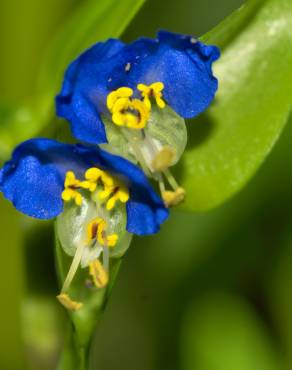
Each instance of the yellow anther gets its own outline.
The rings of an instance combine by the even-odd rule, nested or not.
[[[107,224],[105,220],[101,218],[94,218],[87,226],[87,238],[88,242],[92,242],[95,238],[101,246],[113,247],[115,246],[118,240],[118,235],[116,234],[106,235],[106,232]]]
[[[129,198],[129,193],[127,188],[121,183],[115,179],[110,175],[103,171],[98,168],[93,167],[88,169],[85,173],[85,180],[81,181],[77,179],[72,171],[68,171],[66,175],[65,183],[64,184],[65,188],[62,194],[62,199],[65,201],[75,200],[76,205],[80,206],[82,203],[82,196],[77,190],[82,188],[93,192],[96,190],[99,183],[103,186],[103,190],[98,191],[96,195],[100,200],[104,200],[108,199],[106,203],[106,210],[112,210],[119,199],[123,203],[127,202]]]
[[[85,176],[85,181],[80,182],[79,186],[92,192],[96,190],[99,181],[104,186],[103,190],[98,191],[97,195],[100,200],[105,200],[108,198],[106,205],[106,210],[112,210],[119,199],[123,203],[127,202],[129,198],[129,193],[127,188],[121,183],[113,177],[105,172],[97,168],[91,168],[86,171]]]
[[[162,91],[164,88],[164,84],[161,82],[155,82],[150,85],[140,84],[137,85],[137,89],[142,92],[141,93],[141,94],[144,99],[144,103],[149,107],[147,108],[151,108],[151,103],[150,98],[152,97],[156,100],[156,104],[157,104],[159,108],[164,108],[166,104],[162,98]]]
[[[104,288],[108,283],[108,274],[106,270],[104,268],[99,260],[95,260],[89,263],[89,273],[91,276],[95,286],[98,288]]]
[[[74,200],[76,205],[79,206],[81,206],[82,202],[82,197],[80,193],[79,194],[77,190],[69,189],[65,189],[62,193],[62,198],[65,202],[66,201]]]
[[[57,298],[62,305],[69,310],[76,311],[80,309],[83,305],[81,302],[77,302],[72,300],[69,296],[69,295],[65,293],[62,293],[58,295]]]
[[[106,187],[102,192],[101,190],[98,194],[98,198],[101,200],[104,200],[108,198],[112,192],[113,187]]]
[[[118,240],[118,236],[117,234],[113,234],[108,236],[107,237],[107,246],[110,247],[114,247],[116,244]]]
[[[129,98],[133,95],[133,91],[131,88],[127,87],[122,87],[110,93],[107,97],[107,105],[108,109],[112,112],[114,106],[118,99],[119,100],[121,98]]]
[[[121,98],[116,101],[113,107],[112,112],[112,120],[116,125],[121,126],[125,126],[129,128],[136,129],[142,129],[145,127],[150,115],[150,110],[148,106],[142,101],[137,99],[132,100],[128,98]]]
[[[105,221],[101,218],[95,218],[88,223],[87,228],[87,238],[88,242],[89,242],[95,239],[98,239],[98,234],[101,234],[104,229],[104,227]]]
[[[125,186],[120,183],[116,183],[113,187],[106,188],[104,192],[101,193],[101,197],[104,199],[109,198],[106,203],[106,209],[110,211],[111,210],[115,207],[116,202],[119,201],[123,203],[126,203],[129,199],[129,194],[128,190]]]
[[[65,184],[64,182],[65,187],[78,186],[79,186],[80,182],[75,176],[76,175],[72,172],[74,171],[69,171],[66,173]]]
[[[184,189],[181,186],[174,191],[165,191],[162,193],[162,197],[166,206],[169,207],[177,205],[182,202],[185,198],[186,193]]]
[[[172,148],[168,146],[164,146],[161,150],[155,157],[152,162],[152,167],[154,171],[163,171],[173,164],[176,155],[176,151]]]
[[[97,184],[102,175],[103,170],[102,172],[100,169],[96,168],[89,168],[85,173],[85,181],[83,181],[82,186],[92,192],[96,190]]]
[[[113,178],[102,170],[93,167],[93,168],[88,169],[85,174],[85,178],[86,180],[81,182],[80,185],[82,188],[87,189],[92,192],[96,190],[98,181],[101,180],[104,185],[111,186],[113,183]]]
[[[103,171],[101,177],[101,179],[104,185],[107,186],[113,186],[114,182],[114,178],[110,175]]]
[[[81,181],[76,178],[74,173],[71,171],[66,172],[66,176],[64,184],[64,190],[62,193],[62,199],[65,201],[75,200],[76,205],[80,206],[82,203],[82,198],[81,194],[77,191],[81,186]]]

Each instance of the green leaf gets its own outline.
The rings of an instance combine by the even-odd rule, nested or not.
[[[278,370],[283,369],[279,355],[273,346],[266,329],[255,314],[251,307],[245,302],[237,298],[230,296],[225,293],[212,293],[195,303],[190,308],[184,320],[183,324],[181,348],[181,356],[183,363],[181,367],[184,370],[191,370],[195,369],[206,370]]]
[[[252,20],[254,15],[258,12],[260,8],[267,0],[248,0],[248,1],[226,18],[210,31],[201,37],[201,41],[208,43],[212,43],[218,46],[221,50],[234,40],[238,35],[241,32],[247,27],[248,23]]]
[[[63,74],[67,66],[71,62],[83,51],[98,41],[102,41],[110,37],[119,37],[145,1],[146,0],[122,0],[124,1],[108,0],[99,1],[93,0],[87,0],[84,5],[83,3],[65,26],[49,50],[44,63],[40,79],[40,89],[49,93],[50,99],[57,93],[60,88]]]
[[[215,101],[209,110],[198,119],[189,123],[189,147],[183,158],[181,168],[181,182],[187,191],[187,198],[183,208],[194,211],[204,211],[219,205],[232,195],[240,190],[257,170],[276,142],[288,118],[291,109],[292,91],[292,2],[288,0],[271,0],[267,1],[251,1],[239,12],[230,17],[203,38],[210,43],[216,43],[225,47],[221,59],[216,63],[214,71],[219,80],[219,90]],[[239,32],[230,40],[228,34],[233,30]],[[252,13],[256,8],[258,13]]]

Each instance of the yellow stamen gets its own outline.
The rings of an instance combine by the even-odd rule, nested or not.
[[[100,179],[104,185],[111,186],[112,186],[113,182],[113,178],[102,170],[93,167],[93,168],[88,169],[85,174],[85,178],[86,180],[81,182],[80,185],[82,188],[87,189],[92,192],[96,190],[97,184]]]
[[[76,178],[74,173],[72,171],[68,171],[66,174],[64,185],[64,190],[62,193],[62,199],[67,202],[67,201],[74,200],[76,204],[76,205],[80,206],[82,203],[82,198],[81,194],[77,191],[81,186],[81,181]]]
[[[161,149],[161,150],[155,157],[152,162],[152,167],[154,171],[165,171],[168,167],[172,165],[176,155],[176,151],[173,148],[166,146]]]
[[[101,177],[102,172],[100,169],[96,168],[89,168],[85,173],[85,178],[86,180],[81,183],[83,184],[81,184],[84,189],[87,189],[92,192],[96,190],[97,184],[97,183]]]
[[[118,236],[117,234],[113,234],[108,236],[107,237],[107,246],[110,247],[114,247],[116,244],[118,240]]]
[[[62,199],[65,201],[75,200],[76,205],[80,206],[82,203],[82,195],[76,190],[81,189],[85,189],[94,192],[97,188],[99,182],[105,188],[96,194],[100,200],[105,200],[108,198],[106,205],[106,210],[112,210],[119,199],[123,204],[127,202],[129,198],[129,194],[128,190],[125,186],[110,175],[103,171],[98,168],[93,167],[88,169],[85,173],[85,180],[81,181],[77,179],[72,171],[67,172],[64,185],[65,189],[62,193]]]
[[[89,263],[89,273],[91,276],[95,286],[98,288],[104,288],[108,283],[108,274],[106,270],[104,268],[99,260],[95,260]]]
[[[100,245],[104,246],[113,247],[115,246],[118,240],[118,235],[116,234],[106,235],[106,231],[107,225],[106,221],[103,219],[98,217],[90,221],[90,222],[87,226],[87,237],[88,243],[91,242],[96,239]]]
[[[182,187],[178,187],[175,191],[166,191],[162,192],[162,197],[166,206],[169,207],[177,205],[182,202],[185,198],[186,193],[184,189]]]
[[[105,228],[101,226],[106,222],[101,218],[95,218],[88,223],[87,228],[87,241],[89,242],[94,240],[98,238],[98,231],[99,233],[101,228]]]
[[[138,99],[120,98],[115,103],[112,109],[112,120],[116,125],[121,126],[125,126],[129,128],[136,129],[142,129],[145,127],[150,115],[150,108],[142,101]]]
[[[107,97],[107,105],[108,109],[112,112],[114,106],[118,99],[119,100],[121,98],[130,98],[133,94],[133,90],[130,88],[126,87],[122,87],[110,93]]]
[[[69,310],[76,311],[80,309],[83,305],[81,302],[74,301],[70,298],[68,294],[64,293],[62,293],[58,295],[57,298],[62,305]]]
[[[129,199],[129,192],[128,190],[125,186],[120,183],[116,182],[116,184],[112,187],[106,187],[104,192],[101,193],[101,195],[105,200],[108,196],[109,198],[106,203],[106,209],[110,211],[111,210],[115,207],[117,201],[119,201],[123,203],[126,203]]]
[[[110,186],[109,187],[105,187],[105,189],[104,190],[99,192],[98,194],[98,198],[101,200],[104,200],[108,198],[113,191],[113,188],[115,187]]]
[[[152,96],[155,100],[159,108],[163,109],[166,105],[163,99],[162,98],[162,91],[164,88],[164,84],[161,82],[155,82],[150,85],[140,84],[137,85],[137,89],[142,92],[141,93],[142,97],[144,98],[144,102],[150,110],[151,106],[151,102],[150,99]]]

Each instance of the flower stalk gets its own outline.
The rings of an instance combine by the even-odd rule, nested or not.
[[[57,370],[90,370],[90,350],[92,339],[99,321],[106,306],[107,301],[113,286],[121,264],[121,258],[114,258],[110,260],[110,280],[106,287],[98,290],[91,291],[84,283],[84,270],[79,270],[71,284],[70,292],[78,291],[78,294],[83,297],[83,307],[75,311],[73,310],[68,310],[68,316],[70,323],[65,341],[63,350]],[[68,257],[64,252],[56,234],[55,250],[55,254],[57,273],[61,287],[67,274]]]

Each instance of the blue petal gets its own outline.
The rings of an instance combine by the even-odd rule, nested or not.
[[[130,199],[127,204],[127,230],[138,235],[143,235],[157,232],[161,223],[167,218],[168,213],[161,200],[151,187],[146,177],[138,167],[126,160],[106,152],[98,148],[79,145],[69,145],[60,143],[54,140],[40,138],[27,141],[18,146],[15,150],[10,161],[6,163],[0,172],[0,189],[6,198],[10,200],[18,210],[32,217],[43,219],[49,219],[55,217],[62,212],[63,202],[61,198],[66,172],[72,170],[78,178],[82,178],[86,169],[96,166],[117,176],[122,178],[129,187]]]
[[[85,169],[89,166],[88,161],[79,154],[78,147],[71,145],[66,145],[53,140],[39,138],[26,141],[17,147],[13,153],[11,160],[5,164],[0,173],[0,189],[6,198],[10,200],[18,210],[32,217],[43,219],[49,219],[54,217],[61,213],[63,208],[63,203],[61,197],[66,172],[70,170],[74,171],[78,175],[83,174]]]
[[[57,97],[57,113],[60,117],[64,117],[71,123],[71,127],[72,133],[74,137],[80,140],[91,144],[98,143],[106,143],[107,141],[105,129],[99,114],[94,105],[87,97],[77,90],[72,96],[70,101],[70,105],[58,104],[59,99]]]
[[[68,68],[66,72],[61,92],[56,98],[56,111],[58,116],[67,119],[71,124],[71,128],[74,135],[77,139],[90,143],[104,143],[107,141],[104,127],[101,118],[100,113],[106,110],[105,101],[106,103],[106,97],[109,92],[107,89],[107,82],[110,73],[115,61],[115,54],[122,49],[124,45],[120,40],[110,39],[103,43],[98,43],[78,57]]]
[[[212,101],[218,86],[218,80],[213,76],[212,69],[212,63],[219,58],[220,53],[218,47],[205,45],[190,36],[180,35],[164,31],[158,32],[158,39],[154,40],[143,38],[139,39],[132,44],[125,47],[120,51],[120,65],[115,66],[112,74],[113,78],[109,85],[113,90],[121,86],[128,86],[135,89],[138,83],[150,84],[159,81],[163,82],[165,86],[163,93],[165,99],[172,108],[180,115],[185,118],[195,117],[207,108]],[[130,64],[130,69],[125,71],[125,64]]]

